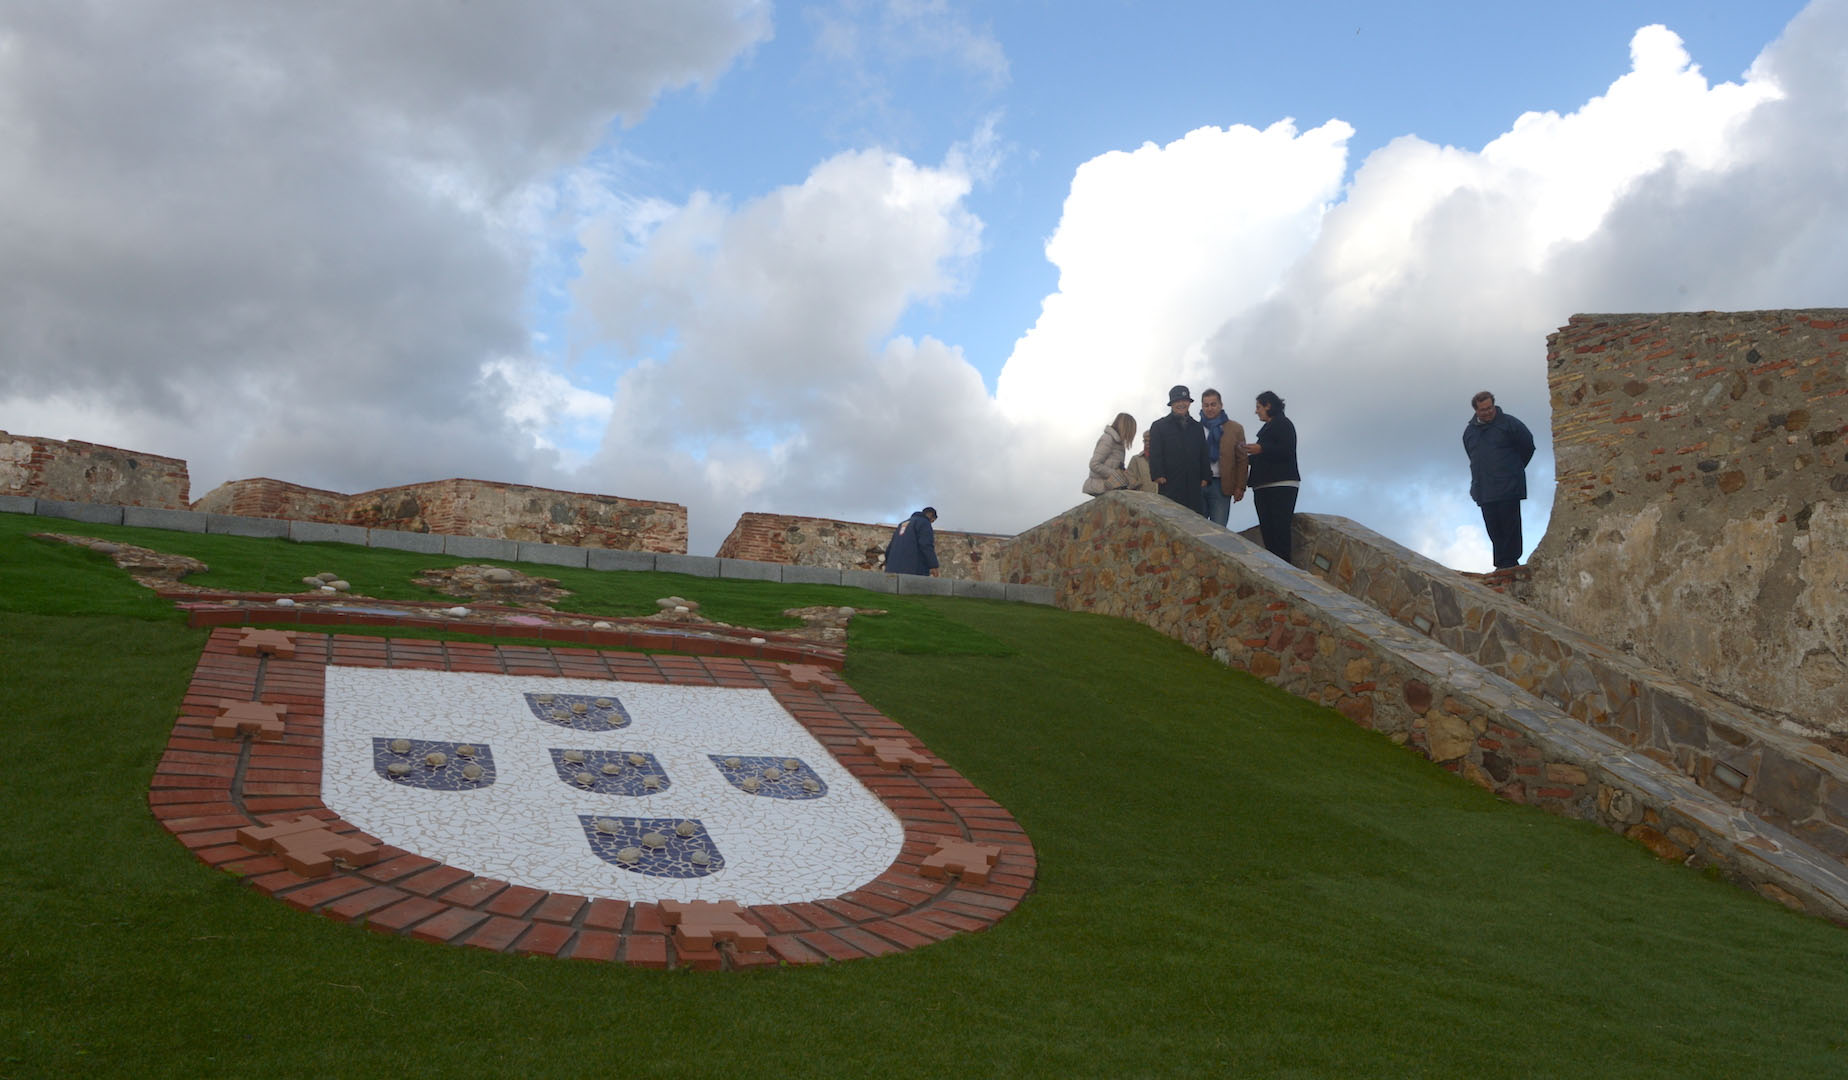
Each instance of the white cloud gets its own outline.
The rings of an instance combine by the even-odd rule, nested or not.
[[[0,24],[0,378],[0,424],[34,434],[115,441],[143,429],[169,440],[144,449],[187,457],[205,481],[262,471],[321,486],[348,487],[456,474],[543,470],[547,460],[481,390],[480,365],[526,349],[525,278],[534,255],[529,194],[599,143],[612,116],[638,119],[664,90],[711,80],[768,31],[767,6],[753,0],[622,1],[594,8],[561,0],[518,6],[438,3],[274,5],[167,0],[131,5],[71,0],[53,5],[11,5]]]

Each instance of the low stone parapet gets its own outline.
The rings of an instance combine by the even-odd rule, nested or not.
[[[1536,608],[1482,586],[1344,517],[1298,514],[1295,519],[1295,553],[1302,567],[1330,584],[1365,601],[1394,620],[1432,638],[1648,758],[1687,777],[1720,798],[1789,831],[1839,859],[1848,857],[1848,760],[1760,715],[1654,668],[1623,651],[1605,646]],[[1497,756],[1490,776],[1498,783],[1508,781],[1510,762]]]
[[[1728,803],[1650,757],[1622,744],[1441,643],[1323,580],[1283,563],[1249,541],[1151,493],[1113,492],[1080,505],[1020,535],[1002,556],[1008,581],[1051,587],[1059,606],[1133,619],[1300,696],[1323,704],[1505,797],[1602,824],[1646,845],[1661,858],[1712,866],[1776,901],[1841,922],[1848,922],[1848,874],[1834,858],[1756,815]]]

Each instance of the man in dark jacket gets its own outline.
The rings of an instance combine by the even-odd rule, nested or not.
[[[928,506],[912,514],[909,519],[896,528],[885,552],[886,572],[935,576],[939,565],[934,546],[934,534],[932,524],[938,516],[934,508]]]
[[[1532,435],[1522,422],[1496,407],[1494,394],[1483,390],[1474,395],[1471,402],[1474,413],[1462,436],[1471,469],[1470,497],[1479,505],[1492,546],[1494,567],[1499,571],[1518,566],[1523,549],[1520,503],[1527,497],[1524,469],[1536,451]]]
[[[1192,399],[1188,386],[1176,385],[1171,389],[1169,398],[1170,414],[1155,421],[1150,427],[1149,452],[1150,467],[1160,494],[1204,516],[1206,511],[1203,489],[1212,475],[1204,429],[1190,414]]]

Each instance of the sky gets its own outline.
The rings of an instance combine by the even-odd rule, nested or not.
[[[227,0],[11,0],[0,17],[0,431],[113,445],[188,460],[195,498],[228,479],[265,476],[346,492],[458,476],[677,502],[689,507],[690,552],[710,553],[746,510],[890,522],[929,502],[944,529],[1014,534],[1077,504],[1091,446],[1119,410],[1153,422],[1172,383],[1219,390],[1247,430],[1258,391],[1278,392],[1300,432],[1301,512],[1343,514],[1455,568],[1490,565],[1460,443],[1472,393],[1486,388],[1539,439],[1524,516],[1530,549],[1543,533],[1553,490],[1544,340],[1574,313],[1848,306],[1848,0],[1563,0],[1552,5],[988,0],[604,0],[410,0],[279,5]],[[1233,529],[1256,523],[1249,499],[1233,508]]]

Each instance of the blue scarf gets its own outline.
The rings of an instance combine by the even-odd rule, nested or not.
[[[1219,416],[1214,419],[1204,419],[1200,421],[1207,430],[1207,438],[1209,461],[1216,464],[1220,459],[1220,442],[1225,424],[1229,421],[1229,415],[1222,410]]]

